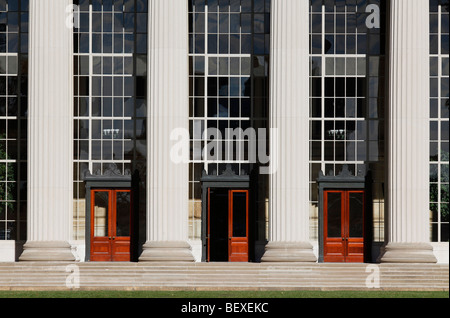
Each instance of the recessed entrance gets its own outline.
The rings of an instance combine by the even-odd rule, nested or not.
[[[208,249],[208,261],[213,262],[249,262],[249,257],[248,208],[249,190],[238,190],[215,188],[209,188],[208,191]]]
[[[365,196],[364,191],[355,191],[349,190],[341,191],[333,190],[324,192],[324,262],[364,262],[364,218]]]
[[[92,175],[89,170],[83,171],[83,178],[85,182],[86,190],[86,208],[85,219],[86,223],[85,244],[86,252],[84,261],[137,261],[138,249],[139,227],[138,210],[139,212],[139,174],[132,174],[127,170],[122,173],[115,164],[110,164],[105,167],[103,172],[97,171]]]
[[[97,189],[91,191],[91,232],[90,261],[130,261],[131,214],[132,208],[131,195],[131,191],[127,189]]]
[[[254,253],[251,229],[249,218],[252,214],[249,202],[251,193],[250,184],[250,176],[243,173],[236,174],[231,164],[227,164],[225,170],[220,174],[213,170],[210,176],[204,169],[201,180],[202,186],[202,262],[250,262]]]
[[[317,180],[318,184],[319,196],[319,262],[370,262],[372,253],[371,246],[373,234],[372,226],[373,222],[372,201],[372,181],[370,170],[363,177],[360,172],[356,175],[348,170],[348,166],[344,165],[341,172],[337,175],[331,173],[325,176],[321,171]]]

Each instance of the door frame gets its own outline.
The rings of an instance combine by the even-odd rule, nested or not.
[[[202,200],[202,214],[201,219],[202,223],[201,227],[202,249],[202,262],[207,262],[209,256],[208,245],[208,232],[209,234],[208,225],[209,198],[208,196],[210,188],[224,188],[238,190],[249,190],[248,202],[251,202],[252,191],[250,191],[250,175],[237,175],[233,170],[230,164],[227,164],[226,168],[222,174],[218,175],[214,172],[211,176],[204,170],[201,178]],[[249,257],[249,261],[251,261],[252,238],[251,227],[249,224],[252,218],[251,217],[252,211],[251,206],[249,203],[248,214],[249,219],[247,225],[248,225]]]
[[[364,234],[364,262],[367,263],[372,261],[371,252],[372,254],[372,242],[373,234],[372,225],[373,221],[372,198],[372,179],[370,170],[365,176],[358,175],[356,176],[350,172],[347,165],[343,165],[342,171],[335,176],[331,174],[325,176],[321,170],[317,179],[318,187],[319,227],[319,235],[318,239],[319,243],[319,252],[318,263],[324,263],[324,235],[325,231],[324,212],[324,192],[328,190],[340,190],[344,191],[353,190],[357,191],[362,189],[364,193],[365,204],[364,209],[364,226],[363,230]]]
[[[228,196],[227,227],[228,254],[228,262],[240,262],[236,260],[232,260],[232,247],[233,243],[245,243],[247,246],[247,260],[244,262],[248,262],[250,258],[249,251],[250,251],[249,230],[249,199],[250,191],[247,189],[242,189],[226,188]],[[233,222],[234,218],[233,199],[234,199],[233,194],[236,193],[245,193],[246,203],[246,210],[245,225],[246,237],[233,237]],[[206,258],[208,262],[210,262],[211,250],[211,243],[209,239],[211,232],[211,189],[217,189],[210,186],[208,189],[208,200],[207,207],[208,205],[207,218],[207,253]],[[235,255],[233,258],[237,258]]]
[[[122,175],[115,164],[110,164],[106,170],[101,174],[99,171],[92,175],[89,170],[84,171],[82,179],[85,183],[85,261],[89,263],[91,254],[91,210],[92,200],[91,196],[92,190],[116,190],[125,189],[130,190],[132,206],[131,210],[130,237],[130,261],[137,261],[138,257],[138,222],[139,207],[138,204],[139,200],[138,195],[139,178],[137,173],[132,175],[128,170]]]
[[[350,193],[359,193],[363,195],[363,225],[365,224],[365,214],[366,203],[365,201],[366,191],[363,189],[354,190],[356,189],[326,189],[324,192],[324,219],[323,217],[324,230],[323,237],[324,241],[324,261],[331,262],[361,262],[360,260],[361,256],[357,255],[350,255],[349,251],[349,247],[353,246],[354,247],[364,243],[364,238],[365,228],[363,227],[363,232],[361,237],[350,237],[349,229],[350,227],[349,219],[350,215]],[[341,233],[340,237],[328,237],[328,208],[328,196],[333,193],[341,195],[341,216],[340,221]],[[330,247],[329,244],[334,246],[341,245],[342,252],[342,256],[338,255],[327,255],[327,249]],[[363,262],[364,260],[364,251],[363,253]],[[325,260],[326,257],[329,260]]]
[[[94,209],[95,205],[95,196],[91,201],[90,218],[91,222],[90,251],[89,259],[92,257],[92,249],[95,241],[107,243],[109,244],[109,252],[110,260],[100,260],[106,262],[131,261],[131,235],[132,213],[132,208],[133,204],[131,194],[132,192],[130,188],[96,188],[91,190],[91,198],[97,193],[103,192],[104,193],[108,193],[108,205],[107,216],[108,227],[107,225],[108,233],[104,236],[100,236],[96,237],[94,234],[94,230],[95,224],[91,221],[95,218],[95,213]],[[130,234],[127,236],[117,236],[117,193],[129,193],[130,197],[130,207],[129,214]],[[125,243],[129,246],[129,258],[125,259],[120,259],[124,257],[115,253],[116,248]],[[98,255],[99,258],[103,256]]]

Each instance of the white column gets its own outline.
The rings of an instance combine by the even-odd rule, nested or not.
[[[429,240],[429,104],[429,0],[390,0],[389,32],[389,77],[388,116],[387,177],[387,223],[384,253],[381,258],[381,262],[436,262]]]
[[[149,0],[149,69],[148,98],[149,102],[148,113],[149,131],[148,135],[149,145],[148,151],[147,228],[147,242],[143,245],[144,250],[139,259],[141,261],[194,261],[188,241],[188,193],[189,173],[188,158],[189,148],[188,81],[189,77],[188,60],[188,2],[184,0]],[[170,135],[175,132],[185,133],[183,144],[186,157],[180,162],[171,157],[172,148],[180,145],[180,139],[173,140]],[[180,134],[174,137],[180,138]]]
[[[277,158],[276,170],[270,175],[269,220],[269,240],[262,261],[269,262],[315,262],[316,258],[309,242],[309,0],[272,0],[271,17],[271,61],[270,84],[270,127],[277,130],[277,134],[271,136],[271,159]]]
[[[27,205],[28,213],[27,236],[28,240],[24,246],[24,251],[18,260],[25,261],[68,261],[75,260],[68,242],[71,238],[71,226],[73,194],[73,118],[73,29],[66,26],[66,7],[72,4],[72,0],[29,0],[29,83],[28,116],[28,189]]]

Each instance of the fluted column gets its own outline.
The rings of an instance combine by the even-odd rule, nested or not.
[[[66,8],[72,4],[72,0],[30,0],[29,7],[29,92],[28,115],[28,199],[27,241],[19,261],[68,261],[75,260],[68,242],[71,237],[72,199],[73,127],[73,30],[66,25]]]
[[[144,250],[139,259],[141,261],[194,261],[188,241],[188,187],[189,179],[188,158],[178,158],[178,151],[173,158],[170,153],[179,146],[180,151],[189,149],[189,137],[183,139],[183,133],[189,131],[188,102],[188,80],[189,76],[188,61],[188,2],[184,0],[149,0],[149,69],[148,98],[149,102],[148,113],[149,124],[148,173],[148,181],[147,242],[143,245]]]
[[[269,241],[261,261],[268,262],[315,262],[316,258],[309,242],[309,0],[272,0],[271,17],[271,46],[270,107],[270,128],[278,133],[271,135],[271,160],[277,158],[276,163],[270,176],[269,219]]]
[[[390,0],[389,33],[389,80],[388,112],[387,183],[387,223],[384,253],[381,258],[381,262],[436,262],[429,239],[429,71],[429,0]]]

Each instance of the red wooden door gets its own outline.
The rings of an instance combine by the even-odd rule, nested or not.
[[[364,191],[353,190],[339,191],[324,191],[324,262],[364,262],[364,208],[365,204]]]
[[[229,195],[229,247],[229,262],[248,262],[249,254],[248,223],[248,198],[249,190],[230,190]]]
[[[91,261],[130,261],[131,199],[131,190],[104,190],[92,190],[91,195],[91,253],[90,257]]]

